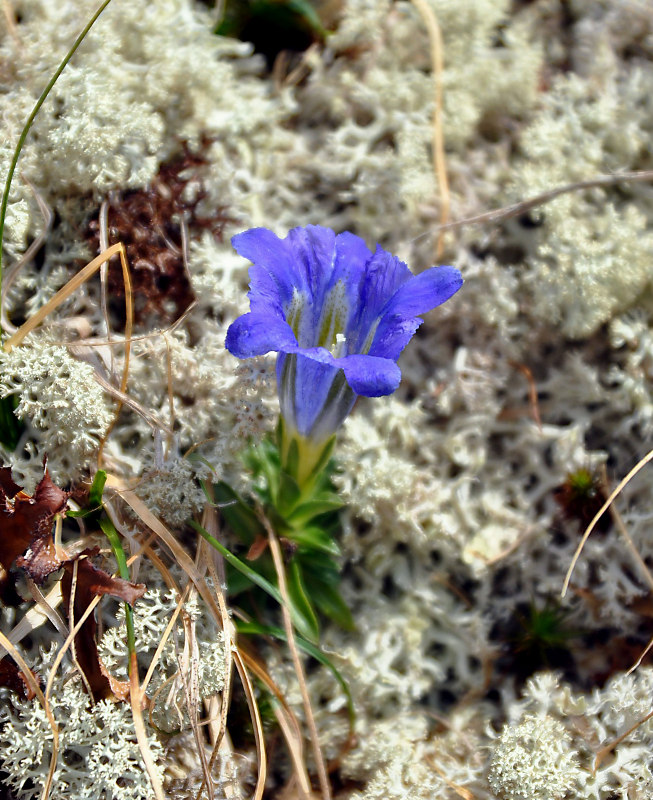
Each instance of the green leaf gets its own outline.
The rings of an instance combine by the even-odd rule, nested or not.
[[[295,507],[287,517],[289,523],[301,525],[307,523],[315,517],[323,514],[341,509],[346,504],[334,493],[325,491],[314,494],[311,498]]]
[[[354,724],[356,715],[352,696],[346,681],[340,672],[324,652],[310,642],[299,636],[295,640],[298,647],[331,671],[346,696],[350,727]],[[266,626],[253,621],[246,622],[235,620],[238,633],[249,635],[268,635],[285,642],[287,638],[284,630],[278,627]]]
[[[103,493],[107,478],[107,473],[103,470],[97,470],[92,483],[89,493],[89,502],[88,504],[90,508],[95,508],[101,506],[102,502]]]
[[[287,584],[289,599],[292,607],[296,608],[299,613],[310,623],[311,629],[311,635],[306,638],[317,643],[319,639],[319,624],[309,596],[306,591],[302,579],[301,568],[297,559],[293,559],[290,563],[287,572]]]
[[[304,548],[312,550],[316,550],[336,557],[340,555],[340,549],[338,545],[331,535],[323,529],[317,526],[305,526],[307,527],[294,528],[285,534],[287,538]],[[299,555],[305,555],[304,551]]]
[[[131,579],[120,535],[111,521],[108,517],[104,516],[99,520],[100,527],[108,539],[118,566],[120,577],[128,581]],[[130,655],[135,655],[136,651],[135,642],[135,634],[133,614],[133,608],[129,603],[124,602],[127,637],[127,642]]]
[[[189,520],[192,527],[224,557],[227,562],[275,600],[280,605],[284,604],[278,588],[271,583],[259,573],[238,558],[194,520]],[[295,605],[291,603],[290,612],[293,623],[298,631],[309,640],[313,639],[314,627],[311,620],[306,618]]]
[[[98,470],[95,475],[91,486],[89,490],[88,502],[86,507],[77,511],[72,510],[68,510],[66,516],[74,518],[85,518],[97,515],[102,509],[102,497],[107,478],[107,473],[103,470]]]
[[[232,488],[224,482],[220,482],[213,485],[213,494],[214,500],[213,505],[220,507],[221,512],[231,529],[245,545],[250,546],[257,537],[265,535],[265,529],[252,508],[248,506]]]
[[[337,589],[323,582],[311,582],[311,598],[316,607],[324,614],[344,629],[351,631],[355,630],[356,626],[350,610]]]
[[[24,423],[16,417],[14,412],[19,403],[19,399],[17,395],[10,395],[0,399],[0,444],[4,445],[11,453],[15,450],[26,427]]]
[[[280,515],[284,518],[290,513],[297,503],[301,496],[301,490],[295,479],[285,471],[281,471],[279,477],[279,489],[276,501],[276,508]]]

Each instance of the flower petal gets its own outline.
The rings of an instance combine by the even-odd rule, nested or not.
[[[405,283],[413,277],[407,266],[397,258],[377,246],[377,250],[366,266],[365,273],[361,286],[360,295],[358,302],[358,313],[350,317],[350,326],[346,333],[347,339],[351,341],[351,350],[360,352],[369,333],[382,311],[387,302],[398,290]]]
[[[279,238],[270,230],[263,228],[254,228],[235,235],[232,239],[232,245],[240,255],[250,260],[254,266],[250,268],[251,289],[250,302],[255,304],[260,292],[265,299],[273,299],[276,293],[281,304],[287,302],[292,296],[297,277],[292,253],[286,241]]]
[[[312,436],[317,421],[321,420],[328,430],[326,434],[320,433],[320,436],[332,434],[342,423],[349,412],[355,400],[355,395],[345,398],[344,407],[342,402],[335,404],[332,388],[340,372],[338,368],[301,353],[295,354],[280,354],[277,360],[277,376],[281,413],[287,424],[294,428],[303,436]]]
[[[398,315],[405,319],[422,315],[443,303],[459,290],[463,282],[462,276],[459,270],[450,266],[440,266],[428,269],[404,283],[390,299],[383,313]]]
[[[389,359],[365,355],[351,355],[337,361],[344,371],[347,382],[353,391],[357,394],[370,397],[376,397],[391,394],[398,388],[401,380],[401,371],[395,362]]]
[[[239,358],[247,358],[267,353],[271,351],[294,352],[298,347],[296,339],[290,326],[281,318],[271,314],[247,313],[236,319],[230,326],[227,332],[225,345],[231,354]]]
[[[387,303],[383,311],[369,351],[370,355],[396,360],[423,320],[418,317],[448,300],[462,285],[462,276],[458,270],[452,267],[443,266],[429,269],[403,284]]]
[[[309,225],[304,228],[295,228],[290,230],[287,239],[294,261],[293,267],[300,280],[295,287],[306,290],[318,311],[332,273],[335,253],[335,234],[333,230],[315,225]]]

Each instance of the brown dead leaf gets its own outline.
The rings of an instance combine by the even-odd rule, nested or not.
[[[77,559],[77,578],[73,606],[74,621],[79,620],[95,596],[109,594],[128,603],[132,604],[146,592],[145,584],[134,584],[119,578],[114,578],[93,565],[87,556],[98,553],[96,548],[82,552]],[[123,701],[129,699],[130,685],[128,681],[120,681],[109,674],[99,657],[96,639],[97,622],[93,613],[84,622],[74,640],[75,653],[77,661],[91,690],[94,701],[110,698],[116,698]],[[74,568],[74,561],[69,561],[64,564],[64,572],[61,584],[65,609],[69,610]]]
[[[0,686],[5,687],[17,693],[24,699],[30,700],[35,697],[35,693],[30,687],[25,677],[14,661],[7,657],[0,659]],[[38,677],[33,672],[32,674],[38,684]]]
[[[52,481],[46,467],[43,477],[37,486],[33,496],[26,493],[12,480],[10,468],[4,467],[0,469],[0,525],[2,533],[0,537],[0,564],[4,569],[4,578],[0,579],[3,583],[7,581],[9,572],[14,563],[24,568],[36,583],[40,584],[49,575],[61,566],[61,560],[56,556],[52,534],[52,527],[56,515],[65,513],[69,493],[56,486]]]

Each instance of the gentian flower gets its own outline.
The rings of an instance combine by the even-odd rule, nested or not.
[[[226,348],[239,359],[276,351],[278,355],[276,369],[286,454],[293,438],[298,442],[302,458],[313,462],[350,412],[358,395],[373,397],[391,394],[398,386],[402,375],[396,361],[423,320],[419,316],[449,299],[463,284],[460,272],[451,266],[434,267],[414,276],[402,261],[378,247],[373,254],[362,239],[348,232],[336,235],[332,230],[317,225],[293,229],[281,240],[271,231],[260,227],[233,236],[232,243],[237,252],[254,263],[250,270],[250,312],[238,318],[227,331]]]

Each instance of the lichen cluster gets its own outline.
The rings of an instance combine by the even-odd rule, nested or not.
[[[355,747],[342,756],[348,733],[343,693],[328,669],[312,668],[308,683],[325,752],[339,763],[340,796],[364,800],[470,796],[506,800],[646,798],[653,790],[650,768],[651,722],[641,725],[594,769],[594,754],[650,712],[651,675],[645,666],[626,676],[650,638],[650,585],[644,565],[652,564],[653,491],[648,473],[631,482],[617,506],[633,548],[612,518],[587,541],[564,601],[558,595],[583,528],[583,512],[564,506],[564,486],[585,469],[605,495],[648,449],[653,428],[652,193],[644,181],[613,183],[568,193],[502,223],[464,226],[446,233],[441,260],[462,270],[465,289],[425,322],[400,362],[404,381],[396,396],[358,404],[342,432],[334,481],[347,506],[342,518],[342,592],[358,624],[354,632],[325,625],[321,642],[349,684],[357,711]],[[290,227],[318,223],[377,242],[421,272],[436,261],[437,227],[444,209],[433,164],[434,79],[425,20],[410,1],[345,0],[326,43],[303,54],[301,78],[273,77],[249,44],[214,36],[208,6],[196,0],[113,1],[58,82],[25,146],[17,179],[10,200],[5,254],[6,276],[44,224],[34,193],[56,213],[53,227],[37,257],[12,274],[4,308],[15,325],[35,311],[92,255],[89,223],[110,191],[140,190],[186,148],[203,158],[201,213],[209,218],[219,207],[223,238],[192,229],[184,257],[196,303],[176,328],[154,318],[133,343],[127,390],[133,405],[123,408],[104,449],[107,468],[121,476],[186,545],[185,520],[204,506],[200,478],[226,478],[245,495],[251,490],[239,452],[271,429],[276,411],[272,371],[265,360],[242,366],[223,348],[227,326],[246,309],[246,263],[229,245],[230,235],[260,224],[285,234]],[[462,219],[578,180],[653,167],[653,15],[646,0],[549,0],[513,5],[504,0],[427,0],[441,27],[444,59],[442,117],[452,219]],[[54,314],[50,329],[0,357],[0,396],[15,395],[24,429],[18,450],[0,454],[29,488],[37,482],[44,454],[57,481],[74,483],[93,472],[100,440],[113,420],[118,401],[95,382],[94,373],[116,383],[124,362],[120,325],[122,302],[110,307],[114,330],[106,330],[99,281],[89,281]],[[149,797],[128,708],[118,704],[87,707],[79,679],[63,674],[52,701],[62,722],[63,752],[55,779],[57,797]],[[96,3],[91,0],[9,0],[17,25],[0,29],[0,174],[4,175],[21,126],[43,85]],[[12,786],[29,799],[48,768],[49,727],[38,704],[1,698],[0,760]],[[186,745],[162,747],[159,731],[186,727],[180,683],[168,690],[149,733],[157,763],[186,791],[197,791],[202,770],[185,766]],[[198,633],[202,693],[220,692],[222,650],[200,604],[190,615]],[[175,605],[155,575],[136,618],[151,653]],[[536,638],[522,609],[558,603],[570,643],[556,650]],[[300,698],[288,660],[270,652],[269,668],[300,717]],[[124,631],[121,623],[103,636],[103,656],[117,669]],[[155,691],[179,668],[179,647],[170,642]],[[46,666],[36,650],[47,634],[40,627],[28,655],[36,671]],[[535,642],[540,664],[525,660],[523,642]]]

